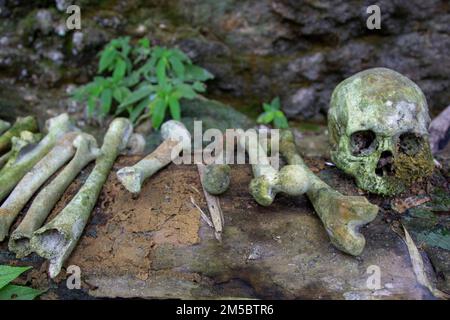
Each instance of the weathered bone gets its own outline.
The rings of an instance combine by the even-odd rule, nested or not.
[[[11,125],[10,124],[10,123],[0,119],[0,134],[9,129]]]
[[[14,137],[18,137],[22,131],[26,131],[37,132],[38,130],[38,125],[36,119],[31,116],[22,118],[18,118],[12,127],[7,130],[0,138],[0,153],[1,153],[9,149],[11,145],[11,139]]]
[[[365,244],[365,238],[359,231],[359,227],[368,223],[375,219],[378,211],[378,206],[371,204],[365,197],[359,196],[345,196],[334,190],[315,175],[306,165],[301,157],[297,152],[293,136],[291,131],[286,130],[281,133],[280,150],[282,154],[286,159],[289,164],[302,166],[307,175],[310,182],[310,186],[307,195],[313,205],[316,212],[322,221],[333,245],[345,252],[352,255],[358,255],[363,251]]]
[[[97,143],[94,137],[90,135],[82,133],[75,138],[73,145],[77,150],[73,158],[50,184],[43,189],[36,197],[21,223],[11,235],[9,242],[9,250],[16,253],[17,258],[21,258],[31,253],[30,240],[34,231],[41,227],[46,218],[63,194],[67,188],[85,166],[100,155],[100,151],[97,147]]]
[[[82,233],[96,202],[104,184],[119,153],[125,149],[129,138],[133,129],[130,121],[124,118],[116,118],[111,124],[105,136],[103,144],[101,148],[101,155],[97,158],[95,166],[84,184],[79,191],[64,209],[53,219],[41,228],[36,231],[30,241],[31,250],[50,261],[49,272],[50,277],[53,278],[58,275],[65,260],[69,257]]]
[[[0,202],[13,190],[16,185],[34,165],[48,153],[62,136],[73,129],[73,127],[70,122],[67,114],[63,114],[48,120],[47,124],[48,134],[33,148],[25,153],[21,152],[15,162],[9,166],[2,169],[0,173]]]
[[[253,173],[255,178],[251,181],[249,189],[251,194],[258,203],[264,206],[268,206],[274,201],[276,194],[281,192],[293,196],[301,195],[307,191],[309,187],[309,181],[307,173],[302,166],[294,164],[284,166],[279,172],[271,166],[265,150],[257,140],[255,135],[254,141],[246,141],[246,135],[241,135],[239,142],[242,148],[246,149],[249,156],[250,163],[252,164]]]
[[[75,152],[73,145],[74,140],[78,136],[73,131],[64,135],[60,141],[58,141],[54,148],[46,155],[25,175],[2,205],[0,208],[0,241],[3,241],[8,234],[11,225],[17,216],[36,191],[58,170],[68,161],[70,160]]]
[[[230,178],[231,167],[228,164],[227,153],[225,153],[223,148],[220,153],[215,157],[214,162],[208,165],[204,166],[203,171],[202,169],[203,174],[201,178],[201,181],[204,188],[209,194],[216,195],[224,194],[223,193],[228,190],[231,179]],[[220,143],[223,145],[225,135],[223,135]]]
[[[9,167],[15,163],[22,153],[26,153],[30,149],[34,147],[36,143],[40,141],[42,137],[42,133],[33,133],[29,131],[22,131],[19,137],[14,137],[10,140],[12,145],[10,151],[3,155],[0,161],[0,167],[2,167],[0,171],[0,175]]]
[[[7,167],[14,163],[19,155],[20,151],[27,146],[31,144],[31,145],[37,143],[42,138],[40,133],[35,134],[28,131],[22,131],[19,137],[13,137],[11,140],[12,145],[11,149],[6,153],[0,157],[0,175],[3,168]]]
[[[228,190],[230,182],[230,173],[231,169],[228,164],[210,164],[205,167],[204,175],[202,180],[202,184],[207,192],[213,195],[219,195],[223,193]]]
[[[190,148],[191,137],[189,132],[181,122],[173,120],[169,120],[162,125],[161,130],[161,135],[164,140],[160,146],[150,154],[148,155],[133,166],[120,169],[117,173],[117,177],[127,190],[133,193],[139,193],[142,185],[144,181],[172,161],[184,150]]]
[[[145,149],[146,143],[145,139],[143,135],[138,133],[133,133],[130,138],[127,145],[126,152],[127,155],[139,155],[143,154]]]

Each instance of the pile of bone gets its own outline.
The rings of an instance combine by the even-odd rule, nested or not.
[[[20,118],[11,126],[4,121],[0,121],[0,129],[3,133],[0,138],[0,150],[3,154],[0,159],[0,242],[9,236],[9,249],[20,258],[34,252],[50,261],[49,274],[52,278],[58,275],[65,260],[69,257],[82,233],[115,160],[118,155],[127,148],[133,129],[128,119],[118,118],[112,121],[104,138],[102,148],[98,148],[95,138],[81,131],[72,125],[67,114],[63,114],[47,121],[46,126],[47,134],[43,136],[39,134],[36,120],[32,117]],[[85,183],[61,212],[45,224],[49,214],[70,184],[87,164],[96,159],[95,165]],[[17,228],[9,235],[12,224],[28,202],[37,191],[38,192]],[[50,180],[44,188],[38,191],[48,180]]]
[[[297,152],[291,131],[287,130],[282,132],[280,143],[280,151],[289,164],[278,171],[271,165],[267,153],[268,146],[258,141],[258,135],[248,137],[244,134],[239,134],[239,141],[240,147],[245,149],[249,157],[249,161],[252,165],[255,178],[250,183],[250,193],[259,204],[265,206],[272,204],[277,193],[283,193],[293,196],[298,196],[306,193],[323,223],[330,237],[332,243],[341,250],[352,255],[358,255],[364,250],[365,242],[363,235],[359,232],[359,228],[373,220],[378,212],[378,207],[370,203],[365,197],[357,196],[345,196],[334,190],[311,172]],[[145,180],[176,159],[182,151],[189,151],[191,139],[190,134],[183,124],[173,120],[164,123],[161,130],[161,134],[164,140],[158,148],[133,166],[120,169],[117,173],[118,179],[129,192],[138,194]],[[223,153],[216,156],[217,161],[206,167],[202,182],[203,186],[208,193],[215,195],[219,195],[226,191],[230,182],[230,169],[227,164],[223,164]]]

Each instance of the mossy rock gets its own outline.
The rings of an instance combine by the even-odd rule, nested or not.
[[[236,128],[248,129],[255,126],[255,122],[241,112],[237,111],[230,106],[217,101],[204,98],[199,98],[191,100],[181,100],[182,118],[181,120],[193,136],[194,121],[202,121],[202,128],[203,132],[208,129],[216,128],[223,132],[227,129]],[[159,131],[155,131],[145,138],[147,142],[146,151],[149,152],[154,149],[161,143],[161,139]]]

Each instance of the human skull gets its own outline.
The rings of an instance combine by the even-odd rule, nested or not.
[[[420,88],[408,78],[392,70],[384,68],[373,68],[358,73],[346,79],[337,86],[332,94],[328,116],[328,124],[332,148],[331,157],[337,167],[354,177],[358,186],[363,189],[370,192],[385,195],[392,195],[402,192],[415,181],[419,180],[431,174],[434,167],[433,161],[428,140],[428,127],[430,120],[426,99]]]

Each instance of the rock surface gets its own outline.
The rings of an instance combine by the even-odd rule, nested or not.
[[[123,157],[115,164],[78,246],[65,266],[78,265],[82,272],[82,290],[67,290],[64,269],[54,282],[49,280],[46,274],[47,264],[34,255],[17,261],[2,243],[0,247],[0,264],[34,265],[36,269],[23,281],[38,287],[51,287],[42,299],[67,298],[133,297],[150,298],[187,298],[216,297],[339,299],[432,299],[428,291],[417,284],[406,246],[392,228],[403,217],[390,210],[390,199],[371,196],[370,200],[382,208],[376,220],[362,230],[367,242],[365,250],[358,259],[344,254],[332,246],[322,225],[306,197],[291,198],[279,196],[271,207],[259,207],[248,193],[248,185],[252,177],[250,166],[232,166],[231,187],[220,199],[225,219],[225,226],[222,244],[215,239],[214,232],[202,219],[198,210],[191,202],[191,198],[207,212],[196,167],[192,165],[182,166],[171,165],[144,183],[141,195],[134,199],[118,182],[114,173],[122,167],[137,162],[139,157]],[[438,273],[434,273],[429,260],[425,260],[429,277],[442,289],[448,290],[449,278],[448,251],[427,244],[422,241],[417,244],[424,247]],[[335,168],[327,169],[322,159],[308,159],[308,165],[328,183],[345,194],[360,194],[352,180]],[[77,191],[93,166],[87,168],[69,188],[50,216],[57,214]],[[381,289],[367,288],[369,266],[378,266],[381,272]]]
[[[177,46],[186,51],[195,62],[209,69],[217,78],[209,83],[209,93],[214,96],[230,99],[241,105],[260,105],[261,101],[280,95],[286,112],[290,117],[320,119],[324,117],[333,87],[343,79],[361,70],[375,66],[392,68],[415,81],[425,92],[432,111],[436,114],[450,102],[450,58],[448,54],[450,50],[450,7],[445,0],[378,1],[381,11],[381,30],[369,30],[366,26],[367,14],[366,9],[373,1],[324,1],[264,0],[238,1],[234,0],[216,1],[171,0],[167,1],[119,0],[109,1],[87,0],[71,1],[82,8],[82,30],[66,30],[65,25],[67,1],[40,1],[39,5],[28,1],[0,1],[2,21],[0,25],[0,69],[4,77],[50,87],[68,82],[85,83],[91,79],[96,70],[95,54],[110,39],[128,34],[136,38],[145,36],[158,43]]]

